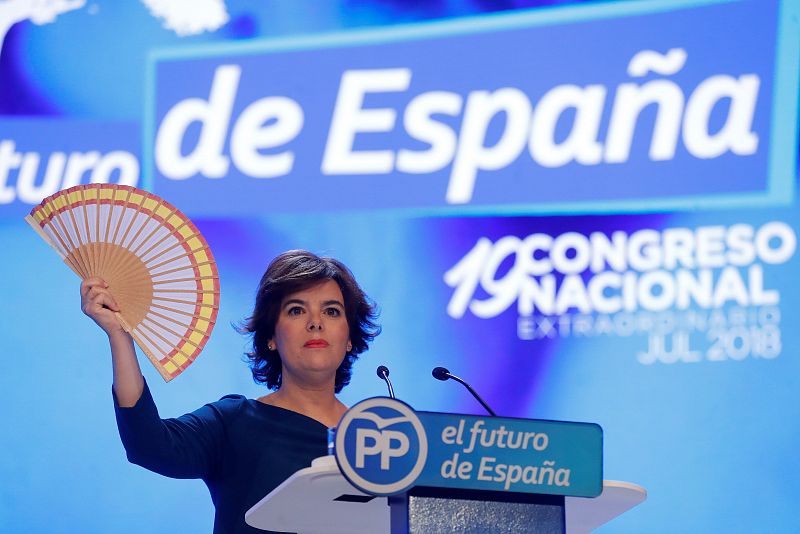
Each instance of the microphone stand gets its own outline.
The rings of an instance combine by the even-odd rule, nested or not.
[[[432,372],[433,377],[441,381],[445,381],[449,379],[452,379],[463,385],[486,410],[492,417],[497,415],[469,384],[459,377],[452,374],[445,368],[441,367],[435,367]]]

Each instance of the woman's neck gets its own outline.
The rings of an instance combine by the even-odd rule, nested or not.
[[[310,417],[329,427],[336,426],[347,407],[335,397],[333,386],[318,387],[311,385],[296,384],[290,381],[284,381],[279,390],[263,397],[259,398],[261,402],[293,411]]]

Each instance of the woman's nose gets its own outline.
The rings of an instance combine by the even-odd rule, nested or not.
[[[309,319],[307,325],[307,331],[319,331],[323,329],[322,325],[321,316],[314,314],[309,314]]]

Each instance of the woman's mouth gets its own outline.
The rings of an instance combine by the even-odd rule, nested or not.
[[[304,345],[304,347],[309,348],[324,348],[329,346],[329,343],[323,339],[314,339],[307,341]]]

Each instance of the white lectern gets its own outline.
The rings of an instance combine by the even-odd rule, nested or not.
[[[244,517],[248,524],[258,529],[308,534],[390,534],[390,508],[386,497],[377,497],[365,494],[353,487],[341,474],[333,455],[315,459],[311,467],[299,470],[249,510]],[[602,494],[595,498],[565,497],[566,534],[582,534],[587,533],[634,507],[646,499],[646,491],[640,486],[626,482],[604,481]]]

